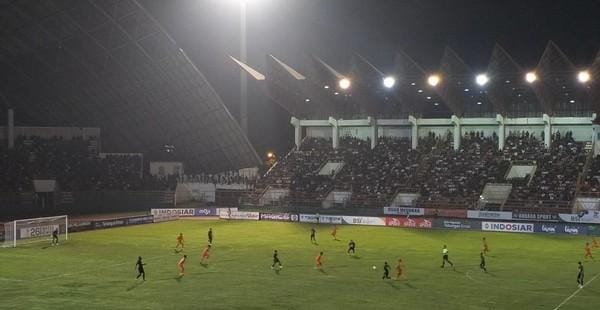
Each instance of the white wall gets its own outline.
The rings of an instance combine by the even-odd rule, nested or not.
[[[150,175],[157,176],[180,175],[184,175],[184,168],[182,162],[150,162]]]
[[[339,127],[339,136],[342,137],[348,136],[358,138],[364,140],[365,140],[369,139],[371,135],[371,127],[366,127],[363,126],[359,127]]]
[[[327,139],[332,137],[332,128],[330,127],[306,127],[306,136],[308,137],[323,138],[327,138]]]
[[[410,138],[411,136],[411,128],[409,127],[401,127],[383,126],[379,126],[378,129],[378,136],[381,137],[405,137]]]

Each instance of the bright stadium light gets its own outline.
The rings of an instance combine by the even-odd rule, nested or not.
[[[429,76],[427,80],[428,84],[433,87],[437,86],[440,82],[441,80],[440,76],[436,74],[433,74]]]
[[[348,89],[351,85],[351,81],[347,78],[343,78],[339,80],[338,84],[340,88],[344,90]]]
[[[537,74],[533,71],[526,73],[525,78],[525,79],[528,83],[532,83],[536,81],[538,78],[537,79]]]
[[[392,76],[388,76],[383,79],[383,83],[384,87],[388,88],[392,88],[395,85],[396,81],[394,77]]]
[[[475,80],[478,85],[483,86],[489,82],[489,79],[487,75],[485,74],[478,74]]]
[[[323,88],[325,89],[329,89],[329,85],[324,85]]]
[[[591,77],[589,72],[587,71],[580,71],[577,76],[579,81],[579,82],[583,83],[587,83],[590,79]]]

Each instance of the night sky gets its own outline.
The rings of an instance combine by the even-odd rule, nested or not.
[[[247,0],[248,64],[264,73],[265,57],[269,52],[303,73],[311,54],[317,55],[341,72],[348,70],[351,54],[357,52],[364,56],[383,71],[391,69],[395,52],[401,48],[427,70],[437,70],[445,46],[451,46],[473,70],[480,71],[487,67],[494,43],[498,42],[525,68],[535,67],[548,41],[553,39],[577,67],[589,65],[600,48],[600,0],[497,0],[493,1],[476,0]],[[239,106],[239,69],[228,59],[228,55],[239,57],[240,21],[239,0],[141,0],[190,57],[217,91],[231,112],[237,117]],[[289,123],[290,115],[260,93],[253,81],[249,80],[249,137],[261,156],[269,149],[281,154],[287,152],[293,143],[293,131]]]

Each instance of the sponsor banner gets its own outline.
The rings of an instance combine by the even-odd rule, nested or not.
[[[235,208],[216,208],[216,213],[218,216],[221,212],[232,211],[239,211],[237,207],[233,207]]]
[[[396,227],[419,228],[432,228],[433,226],[432,220],[428,219],[420,218],[412,218],[406,217],[408,218],[392,217],[385,217],[385,225],[388,226]]]
[[[154,221],[154,216],[152,215],[144,215],[146,216],[141,216],[129,217],[125,220],[127,220],[127,225],[131,225],[144,224],[153,223]]]
[[[342,224],[342,216],[321,215],[318,215],[318,223],[325,224]]]
[[[381,226],[385,226],[385,219],[380,217],[372,217],[352,216],[342,216],[343,224],[360,225]]]
[[[300,222],[311,223],[318,223],[318,217],[320,216],[313,214],[300,214],[299,216],[299,220]]]
[[[438,209],[439,208],[425,208],[425,216],[432,217],[456,218],[467,218],[467,210],[465,209],[442,208]]]
[[[293,221],[298,222],[299,218],[297,214],[283,213],[260,213],[260,220],[279,221]]]
[[[83,221],[79,222],[69,222],[69,230],[70,232],[83,231],[92,229],[92,222],[90,221]]]
[[[481,221],[471,220],[449,219],[436,219],[432,222],[434,222],[434,227],[436,228],[455,229],[459,229],[480,230],[481,226]]]
[[[59,229],[59,225],[46,225],[42,226],[38,226],[22,228],[20,230],[20,236],[19,234],[20,239],[27,238],[32,238],[46,236],[50,236],[54,230]]]
[[[234,211],[224,211],[219,214],[219,217],[223,219],[230,219],[249,220],[259,220],[260,216],[259,212]]]
[[[119,219],[114,219],[97,221],[93,221],[93,229],[98,229],[110,227],[116,227],[123,226],[127,225],[127,221],[124,217]]]
[[[558,214],[558,215],[561,221],[573,223],[581,223],[600,224],[600,211],[584,211],[578,214],[562,214],[564,213]]]
[[[600,235],[600,225],[587,225],[587,234],[596,236]]]
[[[384,207],[384,214],[387,215],[406,215],[417,216],[421,216],[425,214],[425,212],[423,208],[410,207]]]
[[[194,216],[216,216],[220,213],[217,213],[217,209],[215,208],[196,208],[194,212]]]
[[[556,223],[558,224],[552,223],[544,223],[542,224],[540,223],[535,225],[535,232],[541,233],[556,234],[570,234],[574,235],[587,234],[589,230],[584,225],[570,224]]]
[[[467,218],[487,219],[500,220],[512,220],[512,212],[500,211],[484,211],[472,210],[468,210],[467,213]]]
[[[153,219],[154,223],[164,222],[169,221],[178,220],[179,218],[179,216],[175,214],[171,214],[163,213],[164,214],[154,215],[153,214]]]
[[[191,217],[196,216],[196,209],[192,208],[172,208],[170,209],[151,209],[151,214],[154,215],[159,215],[159,216],[163,214],[176,215],[180,217]]]
[[[482,230],[487,231],[509,232],[530,233],[534,232],[534,223],[530,223],[498,222],[489,222],[485,221],[481,223]]]
[[[539,221],[558,221],[558,214],[538,213],[528,213],[516,212],[512,212],[512,218],[515,220]]]

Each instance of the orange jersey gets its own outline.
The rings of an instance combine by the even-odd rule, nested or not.
[[[402,265],[398,265],[396,268],[396,270],[399,274],[400,273],[403,271],[403,267]]]
[[[322,261],[321,263],[322,256],[320,255],[319,254],[316,258],[316,263],[319,265],[321,265]]]
[[[178,263],[178,266],[182,267],[182,265],[183,267],[186,261],[186,258],[181,258]]]
[[[183,242],[183,237],[184,236],[180,235],[178,237],[177,235],[177,240],[179,243]]]
[[[208,257],[209,255],[209,248],[205,248],[202,253],[203,258],[204,257]]]
[[[586,253],[591,253],[591,250],[588,245],[587,247],[586,245],[585,250]]]

